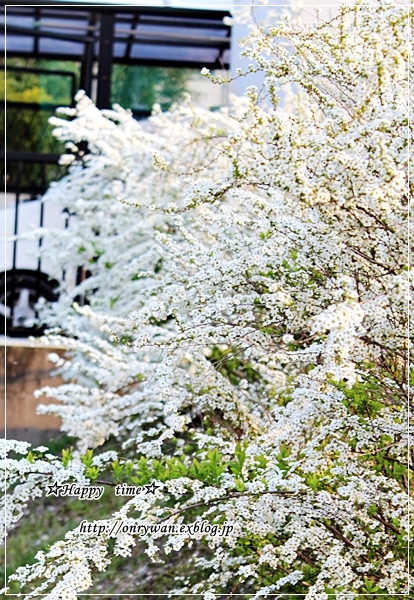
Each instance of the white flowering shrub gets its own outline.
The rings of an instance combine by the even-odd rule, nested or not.
[[[77,287],[64,286],[58,303],[44,312],[69,354],[58,365],[68,384],[41,391],[61,402],[43,409],[62,416],[63,430],[79,438],[78,452],[64,454],[61,461],[38,450],[28,458],[8,460],[9,520],[15,523],[24,504],[55,481],[104,481],[109,487],[121,482],[141,486],[154,481],[158,487],[154,494],[135,496],[106,521],[104,535],[76,529],[13,576],[30,597],[41,592],[49,599],[74,598],[92,585],[95,570],[105,570],[114,555],[129,557],[135,544],[146,542],[150,560],[161,561],[188,545],[193,550],[191,570],[168,591],[202,594],[207,599],[235,593],[257,598],[280,593],[324,600],[329,595],[408,594],[409,489],[414,461],[409,451],[407,304],[412,288],[407,262],[409,182],[407,178],[408,112],[408,10],[383,3],[365,5],[346,5],[331,22],[305,27],[288,18],[273,24],[270,19],[245,42],[244,53],[266,77],[263,90],[249,89],[248,98],[230,111],[193,113],[188,106],[138,124],[123,110],[100,112],[82,96],[73,121],[58,120],[60,139],[74,143],[87,140],[90,152],[50,194],[76,215],[64,235],[54,237],[56,264],[68,270],[85,264],[92,275]],[[234,527],[227,537],[154,532],[140,539],[121,532],[114,543],[109,533],[115,524],[180,524],[202,519]],[[299,97],[286,111],[278,107],[279,87],[294,85]],[[109,438],[120,444],[118,453],[97,450]],[[81,294],[90,300],[83,308],[72,301]]]

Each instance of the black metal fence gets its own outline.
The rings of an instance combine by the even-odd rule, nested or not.
[[[52,77],[68,82],[66,97],[44,94],[40,88],[37,100],[34,86],[26,96],[24,86],[15,85],[14,94],[7,94],[5,109],[0,102],[0,118],[7,134],[6,145],[2,153],[1,177],[7,197],[12,197],[12,202],[4,208],[13,212],[12,234],[18,235],[23,203],[35,202],[45,193],[51,182],[59,179],[65,172],[65,168],[59,165],[59,156],[63,151],[62,145],[52,137],[48,119],[59,106],[73,106],[75,93],[78,87],[95,97],[98,108],[108,108],[111,103],[111,82],[114,65],[143,65],[161,67],[225,69],[229,67],[230,28],[222,19],[231,15],[226,11],[161,8],[134,6],[84,4],[76,6],[61,1],[58,6],[51,2],[27,5],[11,0],[8,4],[1,2],[8,20],[0,16],[0,27],[3,26],[7,59],[6,82],[11,88],[25,77]],[[43,329],[30,325],[36,317],[36,302],[42,297],[51,300],[55,299],[57,282],[50,280],[39,259],[35,268],[29,269],[19,264],[18,240],[12,243],[11,257],[4,257],[3,285],[0,291],[0,309],[5,317],[0,322],[0,330],[12,336],[38,335]],[[57,61],[64,61],[69,70],[38,68],[43,66],[35,61]],[[134,117],[141,118],[148,116],[148,110],[135,110]],[[41,202],[38,225],[43,226],[44,208]],[[85,276],[85,269],[79,268],[78,279]],[[8,79],[11,73],[15,79]]]
[[[24,202],[28,208],[32,205],[37,204],[38,212],[33,210],[33,217],[38,216],[38,222],[33,224],[43,228],[44,222],[44,203],[36,201],[45,193],[51,181],[59,179],[65,172],[65,168],[58,164],[59,155],[38,155],[30,153],[8,152],[6,156],[5,187],[8,197],[8,201],[4,209],[6,213],[10,210],[13,221],[13,238],[11,256],[7,256],[7,247],[10,251],[10,245],[6,246],[6,254],[4,258],[5,270],[2,274],[2,288],[0,294],[0,303],[4,317],[0,326],[0,331],[14,337],[25,337],[29,335],[39,335],[43,332],[43,328],[32,324],[33,319],[37,319],[36,304],[41,297],[51,301],[57,300],[56,289],[58,282],[49,278],[42,268],[42,261],[38,257],[36,268],[29,269],[18,261],[18,244],[22,242],[14,238],[21,232],[19,228],[19,218],[21,214],[21,207]],[[38,249],[42,244],[41,237],[38,241]],[[30,198],[24,198],[29,192]],[[2,152],[3,163],[4,165],[4,152]],[[12,178],[8,175],[12,172]]]
[[[40,297],[55,301],[57,282],[49,278],[42,268],[42,260],[31,256],[30,267],[19,259],[18,247],[22,242],[15,237],[22,232],[21,221],[23,212],[30,215],[31,225],[43,227],[45,214],[43,202],[38,201],[48,188],[51,182],[59,179],[66,173],[66,168],[58,163],[63,147],[52,135],[48,120],[59,105],[73,106],[77,85],[76,76],[74,72],[26,66],[7,65],[6,80],[6,102],[0,105],[0,117],[6,132],[5,146],[1,152],[1,172],[2,188],[5,192],[4,214],[8,235],[13,235],[13,242],[4,247],[2,282],[0,293],[0,311],[3,315],[0,326],[0,331],[12,336],[40,335],[42,328],[32,324],[37,317],[36,304]],[[65,93],[56,99],[60,103],[41,102],[41,94],[45,95],[39,84],[40,78],[52,78],[54,88],[57,82]],[[38,248],[42,246],[42,239],[38,240]],[[38,95],[40,102],[34,101]]]

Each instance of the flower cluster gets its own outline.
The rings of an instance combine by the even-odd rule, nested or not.
[[[189,104],[137,124],[126,110],[99,111],[81,94],[72,120],[56,119],[57,135],[69,143],[87,142],[89,153],[75,159],[69,175],[48,192],[72,214],[67,232],[49,236],[58,268],[67,273],[58,304],[44,308],[44,317],[69,352],[59,370],[69,383],[40,391],[61,403],[41,409],[62,416],[64,430],[79,438],[79,449],[97,448],[113,436],[124,448],[113,470],[139,484],[154,479],[163,487],[163,494],[128,501],[121,512],[107,518],[135,521],[128,513],[139,510],[139,522],[178,522],[202,509],[204,519],[235,524],[230,536],[194,545],[193,563],[200,578],[178,580],[175,592],[204,594],[206,599],[232,590],[258,598],[273,593],[304,593],[309,600],[328,598],[327,594],[407,594],[410,582],[405,561],[410,531],[408,497],[411,464],[407,465],[408,427],[407,299],[413,290],[407,260],[409,183],[407,179],[408,109],[408,10],[385,3],[344,5],[332,21],[305,27],[293,19],[269,20],[244,41],[244,53],[264,75],[263,90],[249,89],[247,97],[216,113],[193,110]],[[23,585],[41,577],[48,598],[73,598],[91,585],[92,566],[105,569],[112,553],[128,556],[135,539],[126,535],[110,553],[106,540],[75,530],[15,576]],[[168,535],[162,540],[149,537],[147,553],[153,561],[194,541]],[[81,265],[91,274],[75,287],[69,275]],[[289,86],[296,91],[280,108],[278,91]]]

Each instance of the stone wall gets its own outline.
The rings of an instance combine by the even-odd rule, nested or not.
[[[7,438],[27,441],[36,444],[46,443],[51,437],[55,438],[60,436],[60,419],[51,415],[36,415],[36,408],[39,403],[47,404],[56,402],[55,400],[46,398],[36,399],[33,395],[34,391],[44,386],[55,386],[62,382],[60,378],[54,377],[50,374],[56,367],[48,360],[48,356],[52,351],[62,356],[63,350],[49,347],[32,347],[28,345],[17,345],[17,340],[12,345],[8,344],[0,350],[2,398],[6,401],[1,402],[0,419],[1,436],[4,437],[5,428]]]

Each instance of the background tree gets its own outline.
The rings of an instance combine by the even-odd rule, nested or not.
[[[154,104],[158,104],[163,112],[168,110],[174,102],[182,101],[188,91],[188,81],[199,72],[190,69],[159,67],[114,65],[112,87],[112,103],[117,103],[132,109],[151,110]]]

